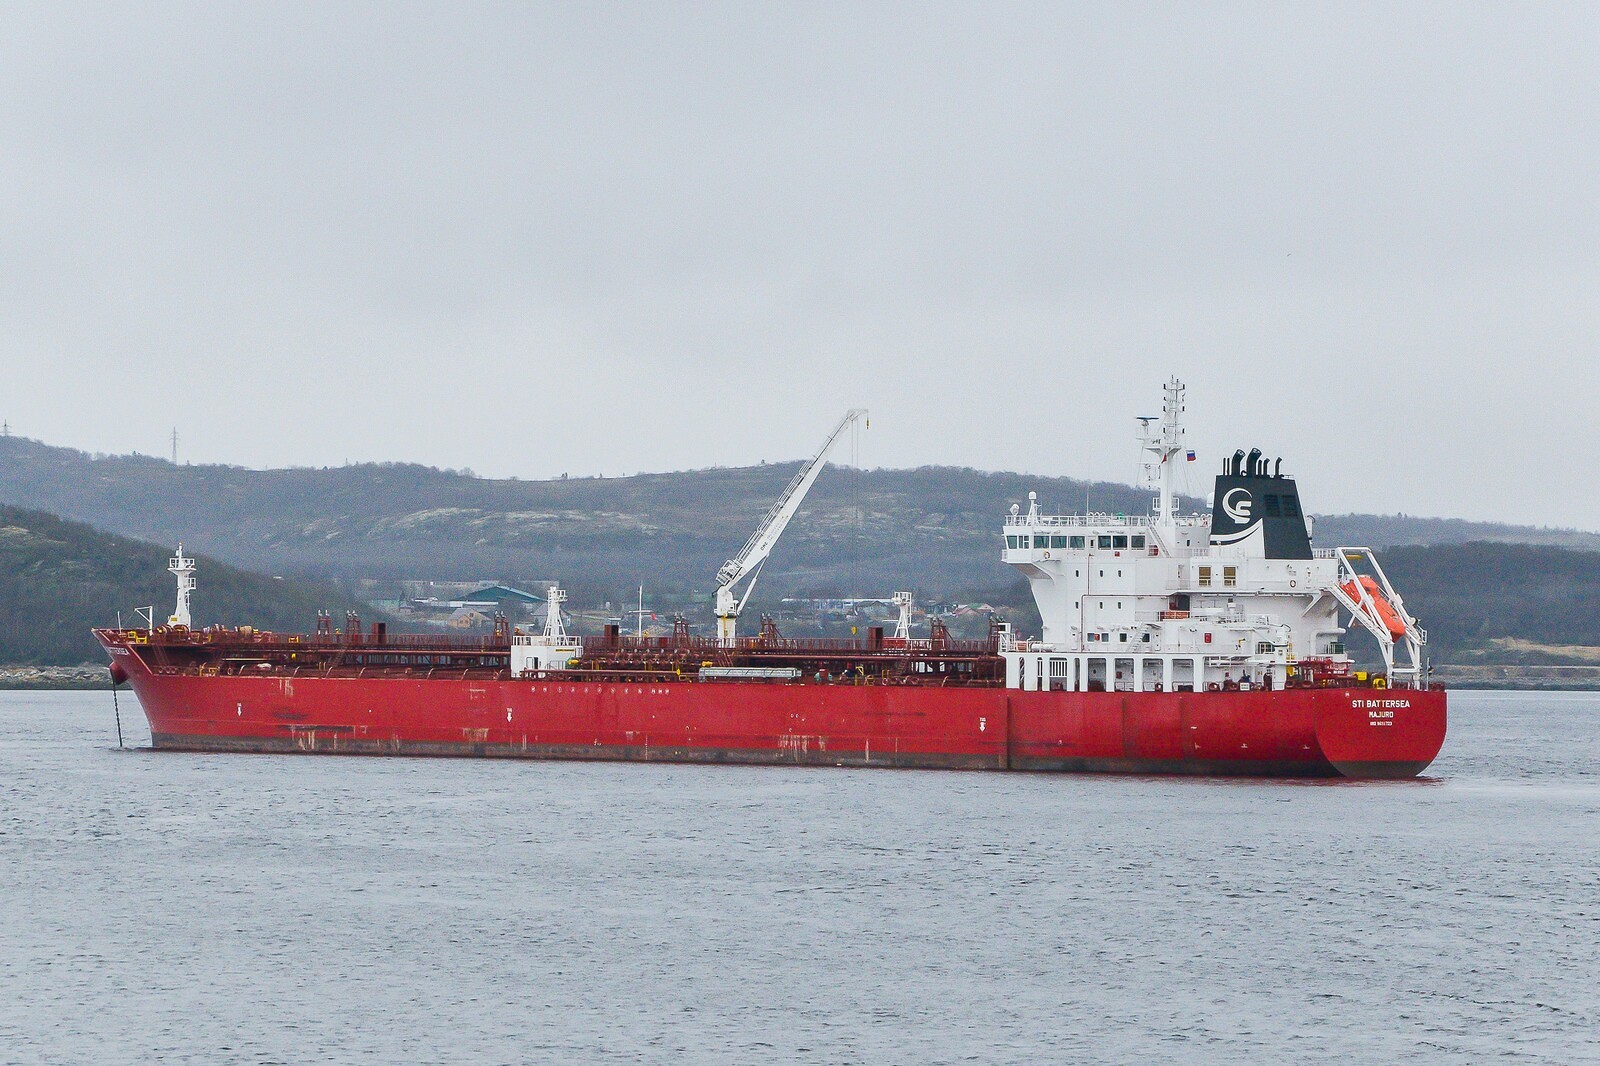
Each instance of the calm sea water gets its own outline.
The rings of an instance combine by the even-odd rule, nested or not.
[[[168,754],[116,749],[109,693],[0,693],[0,1062],[604,1062],[1487,1061],[1600,1062],[1600,707],[1594,695],[1455,694],[1450,737],[1428,780],[1402,783],[1287,783],[959,773]],[[135,704],[122,698],[130,745],[149,743]]]

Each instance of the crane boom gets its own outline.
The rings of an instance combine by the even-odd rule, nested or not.
[[[817,452],[796,474],[737,555],[725,562],[718,572],[715,602],[719,639],[724,643],[733,643],[736,620],[753,589],[761,567],[819,475],[828,455],[848,427],[867,416],[866,409],[851,409],[842,418]],[[748,576],[750,581],[742,597],[735,599],[734,586]]]

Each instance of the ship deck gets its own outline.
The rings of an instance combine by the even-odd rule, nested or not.
[[[524,672],[530,677],[557,677],[599,681],[715,681],[719,670],[744,668],[767,672],[764,679],[792,683],[1003,686],[1004,664],[996,640],[958,640],[939,637],[897,641],[874,630],[866,640],[781,637],[769,632],[728,645],[692,636],[632,637],[615,633],[583,638],[582,651],[565,669]],[[216,627],[204,630],[100,630],[106,641],[129,648],[154,675],[416,678],[512,680],[510,632],[487,637],[374,633],[304,635]],[[763,680],[746,675],[738,681]]]

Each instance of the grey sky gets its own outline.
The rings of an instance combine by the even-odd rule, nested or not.
[[[396,458],[526,477],[738,464],[807,454],[848,405],[873,408],[865,465],[957,464],[1131,480],[1133,415],[1153,410],[1168,372],[1188,379],[1199,489],[1225,450],[1257,444],[1285,457],[1311,508],[1440,514],[1600,528],[1600,504],[1566,469],[1589,465],[1600,331],[1600,7],[1585,5],[480,5],[49,5],[5,7],[0,42],[0,412],[19,433],[93,450],[161,452],[175,422],[189,459],[275,466]]]

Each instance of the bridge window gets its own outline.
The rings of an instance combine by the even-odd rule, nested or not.
[[[1019,547],[1019,537],[1014,535],[1007,535],[1006,539],[1008,548],[1015,549]]]
[[[1069,547],[1073,549],[1085,549],[1085,536],[1071,536],[1069,539]]]
[[[1198,586],[1204,588],[1211,587],[1212,579],[1212,568],[1209,566],[1200,566],[1198,569]]]
[[[1049,537],[1045,535],[1034,535],[1033,540],[1033,547],[1037,549],[1045,549],[1049,547]]]
[[[1127,535],[1116,535],[1112,538],[1113,542],[1112,546],[1117,549],[1125,549],[1129,547]]]
[[[1068,539],[1066,536],[1054,535],[1050,539],[1050,547],[1054,549],[1064,549],[1068,547]]]
[[[1142,549],[1146,547],[1146,539],[1144,535],[1135,535],[1131,537],[1131,547],[1135,549]]]
[[[1101,549],[1110,549],[1112,546],[1112,538],[1108,535],[1103,535],[1098,537],[1098,547]]]

